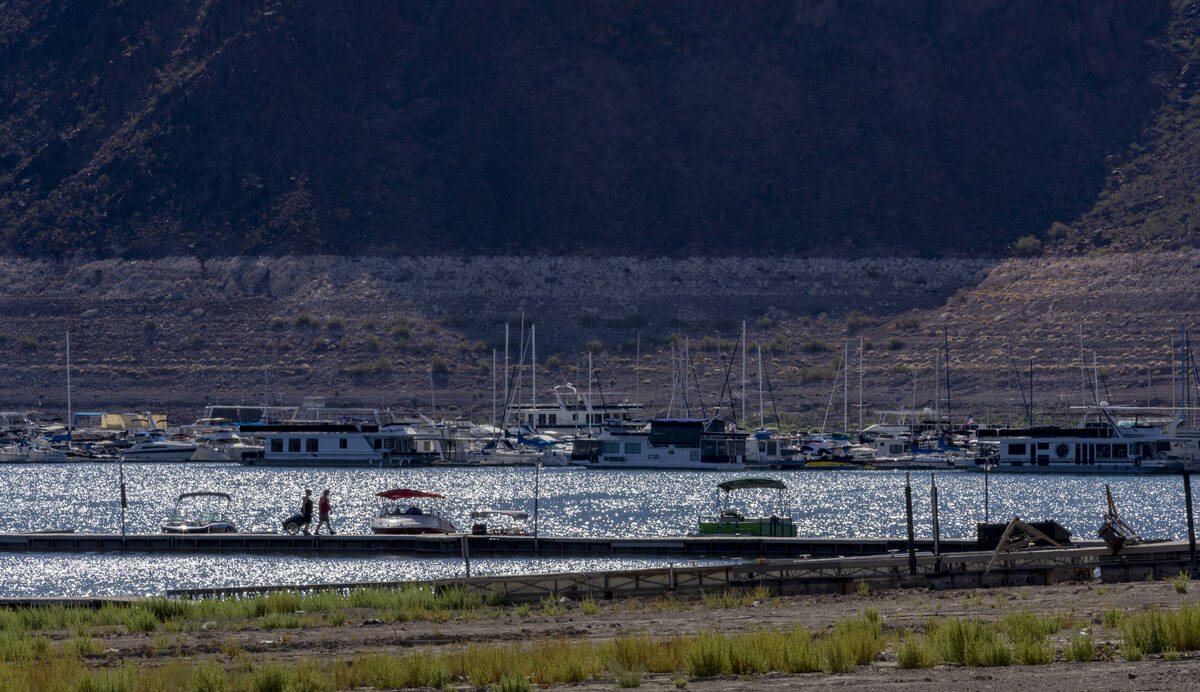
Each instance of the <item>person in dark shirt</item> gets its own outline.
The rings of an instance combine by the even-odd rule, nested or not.
[[[302,501],[301,512],[304,522],[303,535],[310,535],[310,529],[313,511],[313,503],[311,499],[311,489],[305,489],[305,495]]]

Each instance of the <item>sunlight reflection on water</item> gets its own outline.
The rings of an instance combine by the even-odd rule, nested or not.
[[[297,509],[303,488],[332,490],[334,527],[341,533],[367,533],[375,492],[401,486],[446,494],[440,508],[461,530],[470,527],[469,511],[486,507],[534,509],[535,468],[267,469],[233,464],[124,464],[128,494],[127,531],[153,534],[181,491],[220,490],[233,495],[232,516],[243,532],[276,532],[280,520]],[[92,555],[6,555],[14,576],[0,590],[5,595],[56,595],[98,593],[156,593],[167,587],[323,581],[365,581],[456,576],[462,564],[457,559],[401,558],[305,558],[274,556],[126,556]],[[722,480],[750,474],[595,470],[548,468],[541,470],[538,496],[540,534],[568,536],[676,536],[695,530],[697,517],[715,508],[714,486]],[[1110,484],[1123,519],[1144,536],[1179,539],[1186,536],[1181,479],[1163,476],[990,475],[989,505],[992,522],[1018,515],[1029,520],[1056,519],[1081,539],[1093,539],[1104,509],[1104,483]],[[120,532],[118,466],[114,464],[7,465],[0,479],[0,530],[10,533],[68,527],[80,532]],[[754,472],[786,481],[790,488],[791,511],[802,537],[904,536],[904,472],[830,470],[817,472]],[[984,475],[946,471],[938,474],[942,537],[971,538],[984,515]],[[473,573],[536,572],[649,566],[670,561],[620,559],[601,561],[489,559],[472,561]],[[928,473],[913,473],[914,512],[918,537],[931,534]],[[768,491],[748,491],[741,507],[769,514],[776,496]]]

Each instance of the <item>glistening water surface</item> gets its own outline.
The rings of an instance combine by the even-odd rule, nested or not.
[[[469,529],[471,510],[493,507],[534,510],[536,488],[539,533],[568,536],[678,536],[695,530],[698,516],[715,509],[715,485],[724,479],[752,475],[780,478],[790,486],[789,507],[801,536],[843,538],[905,535],[904,472],[839,470],[794,472],[718,473],[531,468],[276,469],[223,464],[123,464],[128,500],[125,529],[131,533],[155,533],[180,492],[215,489],[233,495],[230,513],[242,532],[275,532],[283,518],[298,509],[303,489],[330,490],[336,531],[366,534],[374,508],[374,493],[401,486],[445,494],[438,507],[461,529]],[[462,575],[461,560],[420,558],[326,558],[285,556],[39,555],[7,554],[0,595],[144,594],[175,587],[420,579]],[[1123,519],[1145,537],[1186,538],[1182,484],[1179,476],[1095,476],[994,474],[987,478],[987,508],[993,522],[1019,516],[1027,520],[1056,519],[1080,538],[1093,539],[1105,508],[1104,485],[1110,483]],[[120,533],[119,466],[115,464],[7,465],[0,476],[0,531],[17,532],[69,528],[82,532]],[[970,539],[985,513],[985,475],[977,473],[938,472],[941,536]],[[472,574],[525,573],[630,568],[667,564],[672,560],[622,559],[472,559]],[[916,535],[931,535],[931,513],[928,472],[912,474]],[[777,496],[771,491],[748,491],[737,499],[748,512],[771,513]]]

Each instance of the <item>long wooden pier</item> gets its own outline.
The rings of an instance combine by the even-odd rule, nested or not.
[[[908,550],[905,538],[822,539],[701,536],[627,538],[595,537],[551,537],[472,535],[368,535],[296,536],[281,534],[201,534],[193,535],[137,534],[22,533],[0,535],[0,552],[95,552],[268,554],[337,556],[368,555],[462,556],[464,545],[470,557],[542,556],[547,557],[677,557],[686,559],[795,558],[879,555]],[[975,540],[943,539],[939,544],[943,554],[976,550]],[[932,540],[916,540],[916,551],[932,551]]]

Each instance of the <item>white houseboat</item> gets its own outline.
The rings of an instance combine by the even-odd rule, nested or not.
[[[993,471],[1083,473],[1158,473],[1179,471],[1187,463],[1195,461],[1195,446],[1192,440],[1185,438],[1173,423],[1165,427],[1135,419],[1116,422],[1110,415],[1110,409],[1089,410],[1079,428],[1037,427],[1010,429],[979,428],[975,433],[981,448],[991,447],[991,453],[977,460],[977,464],[987,464]]]
[[[590,468],[623,468],[737,471],[746,468],[747,433],[743,431],[731,431],[729,425],[721,419],[652,419],[645,424],[609,425],[594,437],[574,439],[569,463]]]
[[[556,403],[514,404],[510,407],[509,422],[537,430],[578,432],[590,428],[598,431],[605,424],[613,421],[626,422],[645,417],[645,409],[641,404],[624,401],[612,401],[588,392],[580,392],[569,383],[552,388]]]

